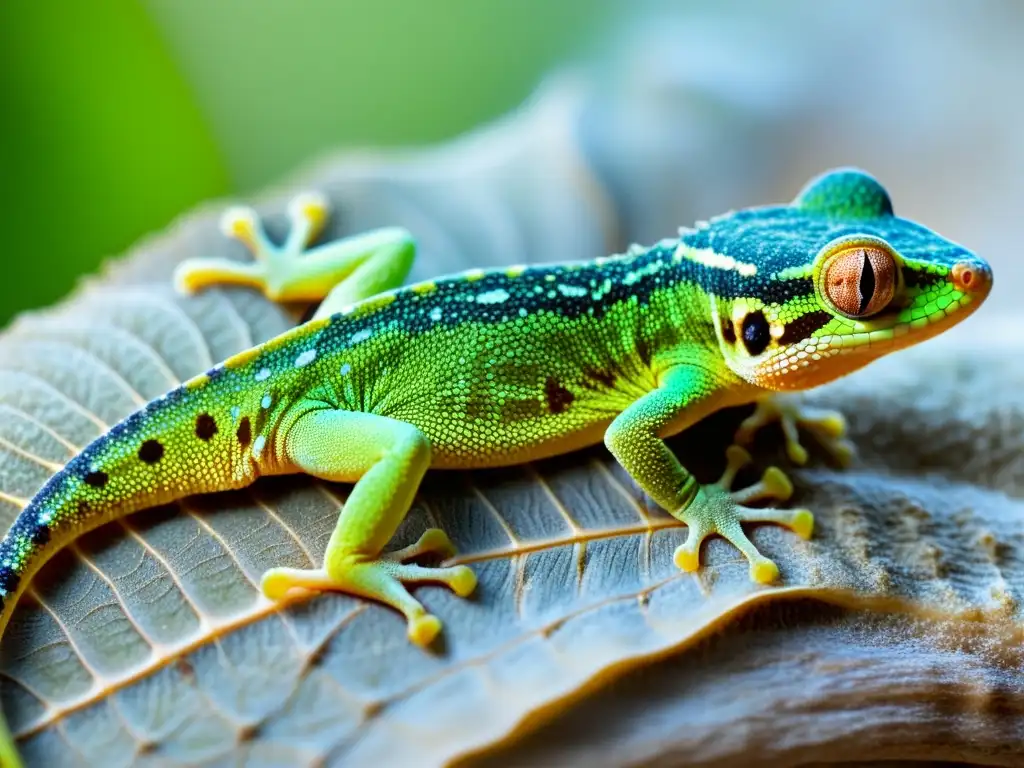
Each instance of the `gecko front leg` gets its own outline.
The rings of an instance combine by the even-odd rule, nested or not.
[[[725,473],[718,483],[701,486],[681,464],[661,438],[667,433],[679,431],[715,408],[716,387],[699,367],[681,366],[670,370],[662,377],[659,388],[639,399],[617,417],[609,427],[605,436],[606,445],[623,467],[655,502],[690,528],[687,541],[676,550],[673,561],[683,571],[695,571],[699,566],[699,547],[707,536],[717,533],[736,546],[749,561],[751,579],[761,583],[770,583],[780,575],[776,564],[757,550],[742,529],[743,522],[772,522],[789,528],[804,538],[809,538],[813,528],[813,516],[807,509],[787,510],[744,506],[749,502],[769,498],[787,500],[792,493],[792,486],[780,469],[770,468],[759,483],[739,491],[730,491],[736,472],[750,459],[744,450],[733,447],[727,454],[729,462]]]
[[[199,258],[182,261],[175,273],[175,284],[180,292],[188,294],[212,285],[231,284],[258,288],[272,301],[323,301],[315,316],[319,318],[335,313],[360,300],[400,286],[406,278],[415,258],[415,241],[405,229],[383,228],[309,248],[322,231],[329,214],[326,198],[313,192],[295,197],[287,209],[292,228],[282,246],[275,246],[267,236],[256,212],[247,206],[227,209],[221,220],[221,231],[243,243],[253,255],[254,262],[242,262],[219,258]]]

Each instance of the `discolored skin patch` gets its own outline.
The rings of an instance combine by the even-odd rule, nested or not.
[[[208,413],[202,413],[197,418],[195,432],[197,437],[201,440],[208,441],[214,437],[218,430],[215,419]]]
[[[145,440],[139,449],[138,454],[139,459],[143,462],[151,465],[157,463],[163,458],[165,451],[163,444],[155,439]]]
[[[592,387],[609,389],[614,386],[616,379],[615,375],[608,371],[588,366],[584,368],[583,374],[586,383]]]
[[[735,328],[731,318],[727,317],[722,317],[721,322],[721,332],[723,340],[729,345],[733,345],[736,343],[737,339]]]
[[[545,394],[548,407],[551,413],[558,414],[565,412],[575,399],[575,395],[570,391],[560,384],[558,380],[553,377],[548,377],[545,383]]]
[[[248,416],[242,417],[242,418],[236,431],[236,436],[239,443],[243,448],[248,447],[252,440],[251,422]]]
[[[104,471],[91,471],[84,476],[83,480],[88,485],[95,488],[102,488],[107,484],[109,477]]]
[[[777,340],[780,345],[788,345],[793,344],[809,336],[822,328],[833,319],[833,315],[824,311],[814,311],[800,316],[786,324],[782,335]]]

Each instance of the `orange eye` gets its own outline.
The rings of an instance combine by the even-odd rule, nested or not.
[[[823,289],[828,299],[839,312],[851,317],[867,317],[882,311],[894,298],[897,280],[897,268],[893,256],[883,248],[871,246],[856,246],[835,254],[825,266]]]

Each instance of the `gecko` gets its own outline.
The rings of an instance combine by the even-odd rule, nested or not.
[[[804,427],[841,461],[852,455],[841,414],[808,408],[791,394],[841,377],[888,353],[931,338],[969,316],[991,291],[992,270],[980,257],[922,225],[895,215],[889,195],[874,176],[846,167],[813,178],[790,204],[741,209],[681,230],[676,237],[591,261],[474,270],[402,287],[414,261],[415,241],[405,229],[385,228],[316,246],[329,214],[325,196],[302,194],[288,206],[291,229],[282,245],[270,242],[254,210],[235,206],[223,215],[222,230],[249,247],[253,261],[199,258],[179,264],[174,283],[186,295],[217,284],[249,285],[276,302],[321,302],[312,319],[187,381],[124,419],[65,464],[23,508],[0,544],[0,633],[31,577],[53,553],[82,533],[128,513],[192,495],[245,487],[264,475],[299,473],[353,485],[318,568],[274,567],[263,575],[260,588],[269,599],[281,600],[292,590],[335,590],[377,601],[403,614],[410,642],[426,647],[442,626],[409,591],[410,584],[437,582],[463,598],[474,591],[476,576],[467,565],[422,565],[420,555],[453,556],[454,546],[442,529],[430,528],[410,547],[384,551],[409,508],[426,471],[504,466],[568,452],[602,442],[645,494],[689,529],[673,560],[682,571],[698,571],[701,543],[712,534],[723,536],[744,555],[754,582],[774,583],[780,569],[747,538],[744,523],[775,523],[809,539],[815,522],[810,510],[751,506],[756,501],[790,499],[794,488],[782,469],[770,466],[753,486],[732,489],[755,431],[780,422],[789,457],[799,465],[809,458],[798,431]],[[721,480],[700,485],[663,441],[721,408],[746,404],[756,408],[740,427]],[[12,738],[1,735],[2,765],[19,765]]]

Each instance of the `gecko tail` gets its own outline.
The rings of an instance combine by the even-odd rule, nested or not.
[[[0,768],[23,768],[23,763],[18,753],[14,739],[9,729],[5,716],[0,712]]]

